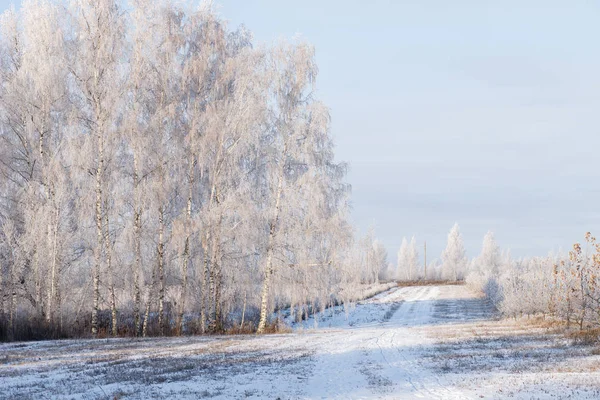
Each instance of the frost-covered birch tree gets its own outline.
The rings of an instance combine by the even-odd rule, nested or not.
[[[409,257],[409,245],[407,239],[403,236],[402,242],[397,254],[397,258],[396,279],[407,279],[408,274],[407,273],[407,269]]]
[[[419,254],[418,252],[416,238],[413,236],[408,247],[407,267],[408,277],[408,281],[417,280],[419,273]]]
[[[441,256],[442,262],[442,275],[443,279],[448,279],[456,281],[464,279],[467,263],[467,259],[463,241],[459,226],[456,222],[448,234],[447,245]]]

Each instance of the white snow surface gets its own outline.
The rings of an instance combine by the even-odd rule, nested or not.
[[[592,347],[574,346],[561,335],[550,330],[538,321],[499,319],[488,304],[463,285],[397,287],[358,304],[349,311],[337,306],[314,319],[294,324],[292,334],[135,339],[75,340],[0,344],[0,399],[106,399],[197,398],[230,399],[262,398],[269,399],[450,399],[515,398],[519,399],[600,398],[600,355]]]

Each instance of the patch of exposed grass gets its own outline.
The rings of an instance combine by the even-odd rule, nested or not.
[[[397,281],[397,286],[400,287],[425,286],[432,286],[455,285],[465,285],[465,281],[439,280],[414,280],[410,281]]]

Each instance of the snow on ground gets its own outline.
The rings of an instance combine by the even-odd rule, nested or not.
[[[78,340],[0,344],[0,398],[118,399],[183,398],[245,399],[250,398],[289,399],[403,399],[540,398],[600,398],[600,356],[591,347],[573,346],[562,336],[551,331],[538,321],[498,319],[489,305],[462,286],[423,286],[395,288],[358,304],[347,312],[341,307],[329,310],[326,315],[294,325],[294,333],[285,335],[132,339]]]

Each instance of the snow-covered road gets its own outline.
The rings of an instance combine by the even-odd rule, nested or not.
[[[550,332],[545,325],[523,320],[499,320],[487,303],[463,286],[449,285],[395,288],[358,304],[352,310],[330,309],[316,320],[310,319],[294,325],[292,334],[257,336],[251,335],[239,336],[90,340],[77,340],[0,344],[0,399],[37,399],[41,398],[86,399],[212,398],[217,399],[464,399],[487,398],[600,398],[600,356],[588,347],[570,346],[561,334]]]
[[[448,292],[454,292],[457,287],[422,286],[393,289],[358,306],[352,318],[370,322],[347,325],[347,321],[338,317],[338,321],[329,322],[330,326],[335,325],[343,329],[320,333],[323,337],[315,347],[315,360],[314,375],[309,379],[307,387],[307,397],[312,398],[366,399],[379,398],[461,399],[466,397],[459,391],[450,387],[439,375],[431,372],[423,363],[422,349],[432,345],[432,339],[424,333],[422,327],[440,323],[434,314],[434,304]]]

